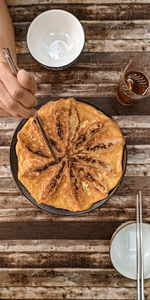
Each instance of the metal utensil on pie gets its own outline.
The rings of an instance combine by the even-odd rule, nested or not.
[[[56,157],[55,151],[54,151],[50,141],[49,140],[44,130],[40,120],[38,116],[38,114],[37,112],[35,116],[35,120],[38,126],[39,127],[43,137],[53,157],[56,162],[57,159],[57,155]],[[18,69],[15,64],[15,62],[14,62],[10,52],[8,48],[4,48],[3,50],[2,48],[2,51],[4,54],[6,60],[10,68],[14,75],[16,75],[18,71]]]

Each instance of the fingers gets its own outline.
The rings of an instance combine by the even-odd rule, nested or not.
[[[37,99],[29,92],[31,85],[30,86],[29,90],[28,90],[21,86],[17,79],[12,73],[7,65],[7,64],[4,63],[0,63],[0,68],[1,68],[0,73],[1,80],[6,88],[11,97],[19,103],[26,108],[28,108],[35,107],[37,104]],[[23,77],[24,78],[22,75],[23,72],[21,72],[21,77],[19,74],[19,79]],[[29,80],[24,80],[25,81],[27,85],[27,81],[29,82]],[[1,65],[1,64],[2,64],[2,68]],[[27,77],[26,75],[25,77]]]
[[[18,102],[14,100],[8,92],[6,88],[5,87],[1,81],[0,84],[0,107],[5,111],[12,116],[17,117],[29,118],[30,117],[34,115],[35,111],[36,110],[32,108],[28,109],[26,108]]]
[[[34,79],[32,75],[33,74],[29,74],[31,73],[25,71],[24,69],[20,69],[18,72],[17,77],[17,79],[21,86],[26,89],[34,95],[36,91],[36,84]]]

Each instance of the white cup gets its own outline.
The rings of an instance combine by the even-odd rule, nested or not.
[[[78,58],[82,51],[84,46],[85,38],[84,31],[82,26],[78,19],[73,15],[67,11],[55,9],[56,10],[50,10],[43,13],[36,17],[30,25],[28,30],[27,37],[27,44],[30,52],[33,57],[41,64],[47,68],[51,68],[55,70],[62,69],[67,67],[71,65]]]
[[[118,272],[124,276],[128,278],[136,280],[136,223],[134,222],[127,222],[118,227],[114,234],[113,235],[111,240],[110,253],[110,257],[113,265]],[[150,225],[143,222],[142,226],[143,246],[144,269],[144,278],[146,279],[150,277]]]

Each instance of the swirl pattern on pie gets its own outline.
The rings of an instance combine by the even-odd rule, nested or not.
[[[120,129],[115,121],[104,114],[92,106],[78,101],[73,98],[69,98],[49,102],[38,110],[38,114],[44,129],[48,137],[52,144],[58,159],[55,162],[34,119],[30,118],[18,133],[17,138],[16,152],[18,159],[18,178],[37,202],[72,211],[81,211],[90,208],[94,203],[107,197],[109,192],[117,185],[122,175],[122,159],[125,142]]]

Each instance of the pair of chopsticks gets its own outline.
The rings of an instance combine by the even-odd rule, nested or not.
[[[141,191],[138,192],[136,199],[136,256],[137,260],[136,263],[137,269],[136,267],[137,281],[137,300],[144,300],[144,266],[143,255],[143,251],[142,232],[142,198]]]
[[[39,127],[43,137],[53,157],[56,162],[57,159],[57,155],[56,157],[55,151],[54,151],[50,141],[49,140],[46,134],[39,118],[37,114],[35,117],[35,120],[38,126]],[[6,61],[8,64],[10,68],[14,75],[17,75],[18,69],[13,60],[10,52],[8,48],[4,48],[3,50],[2,48],[2,51],[4,54]]]

